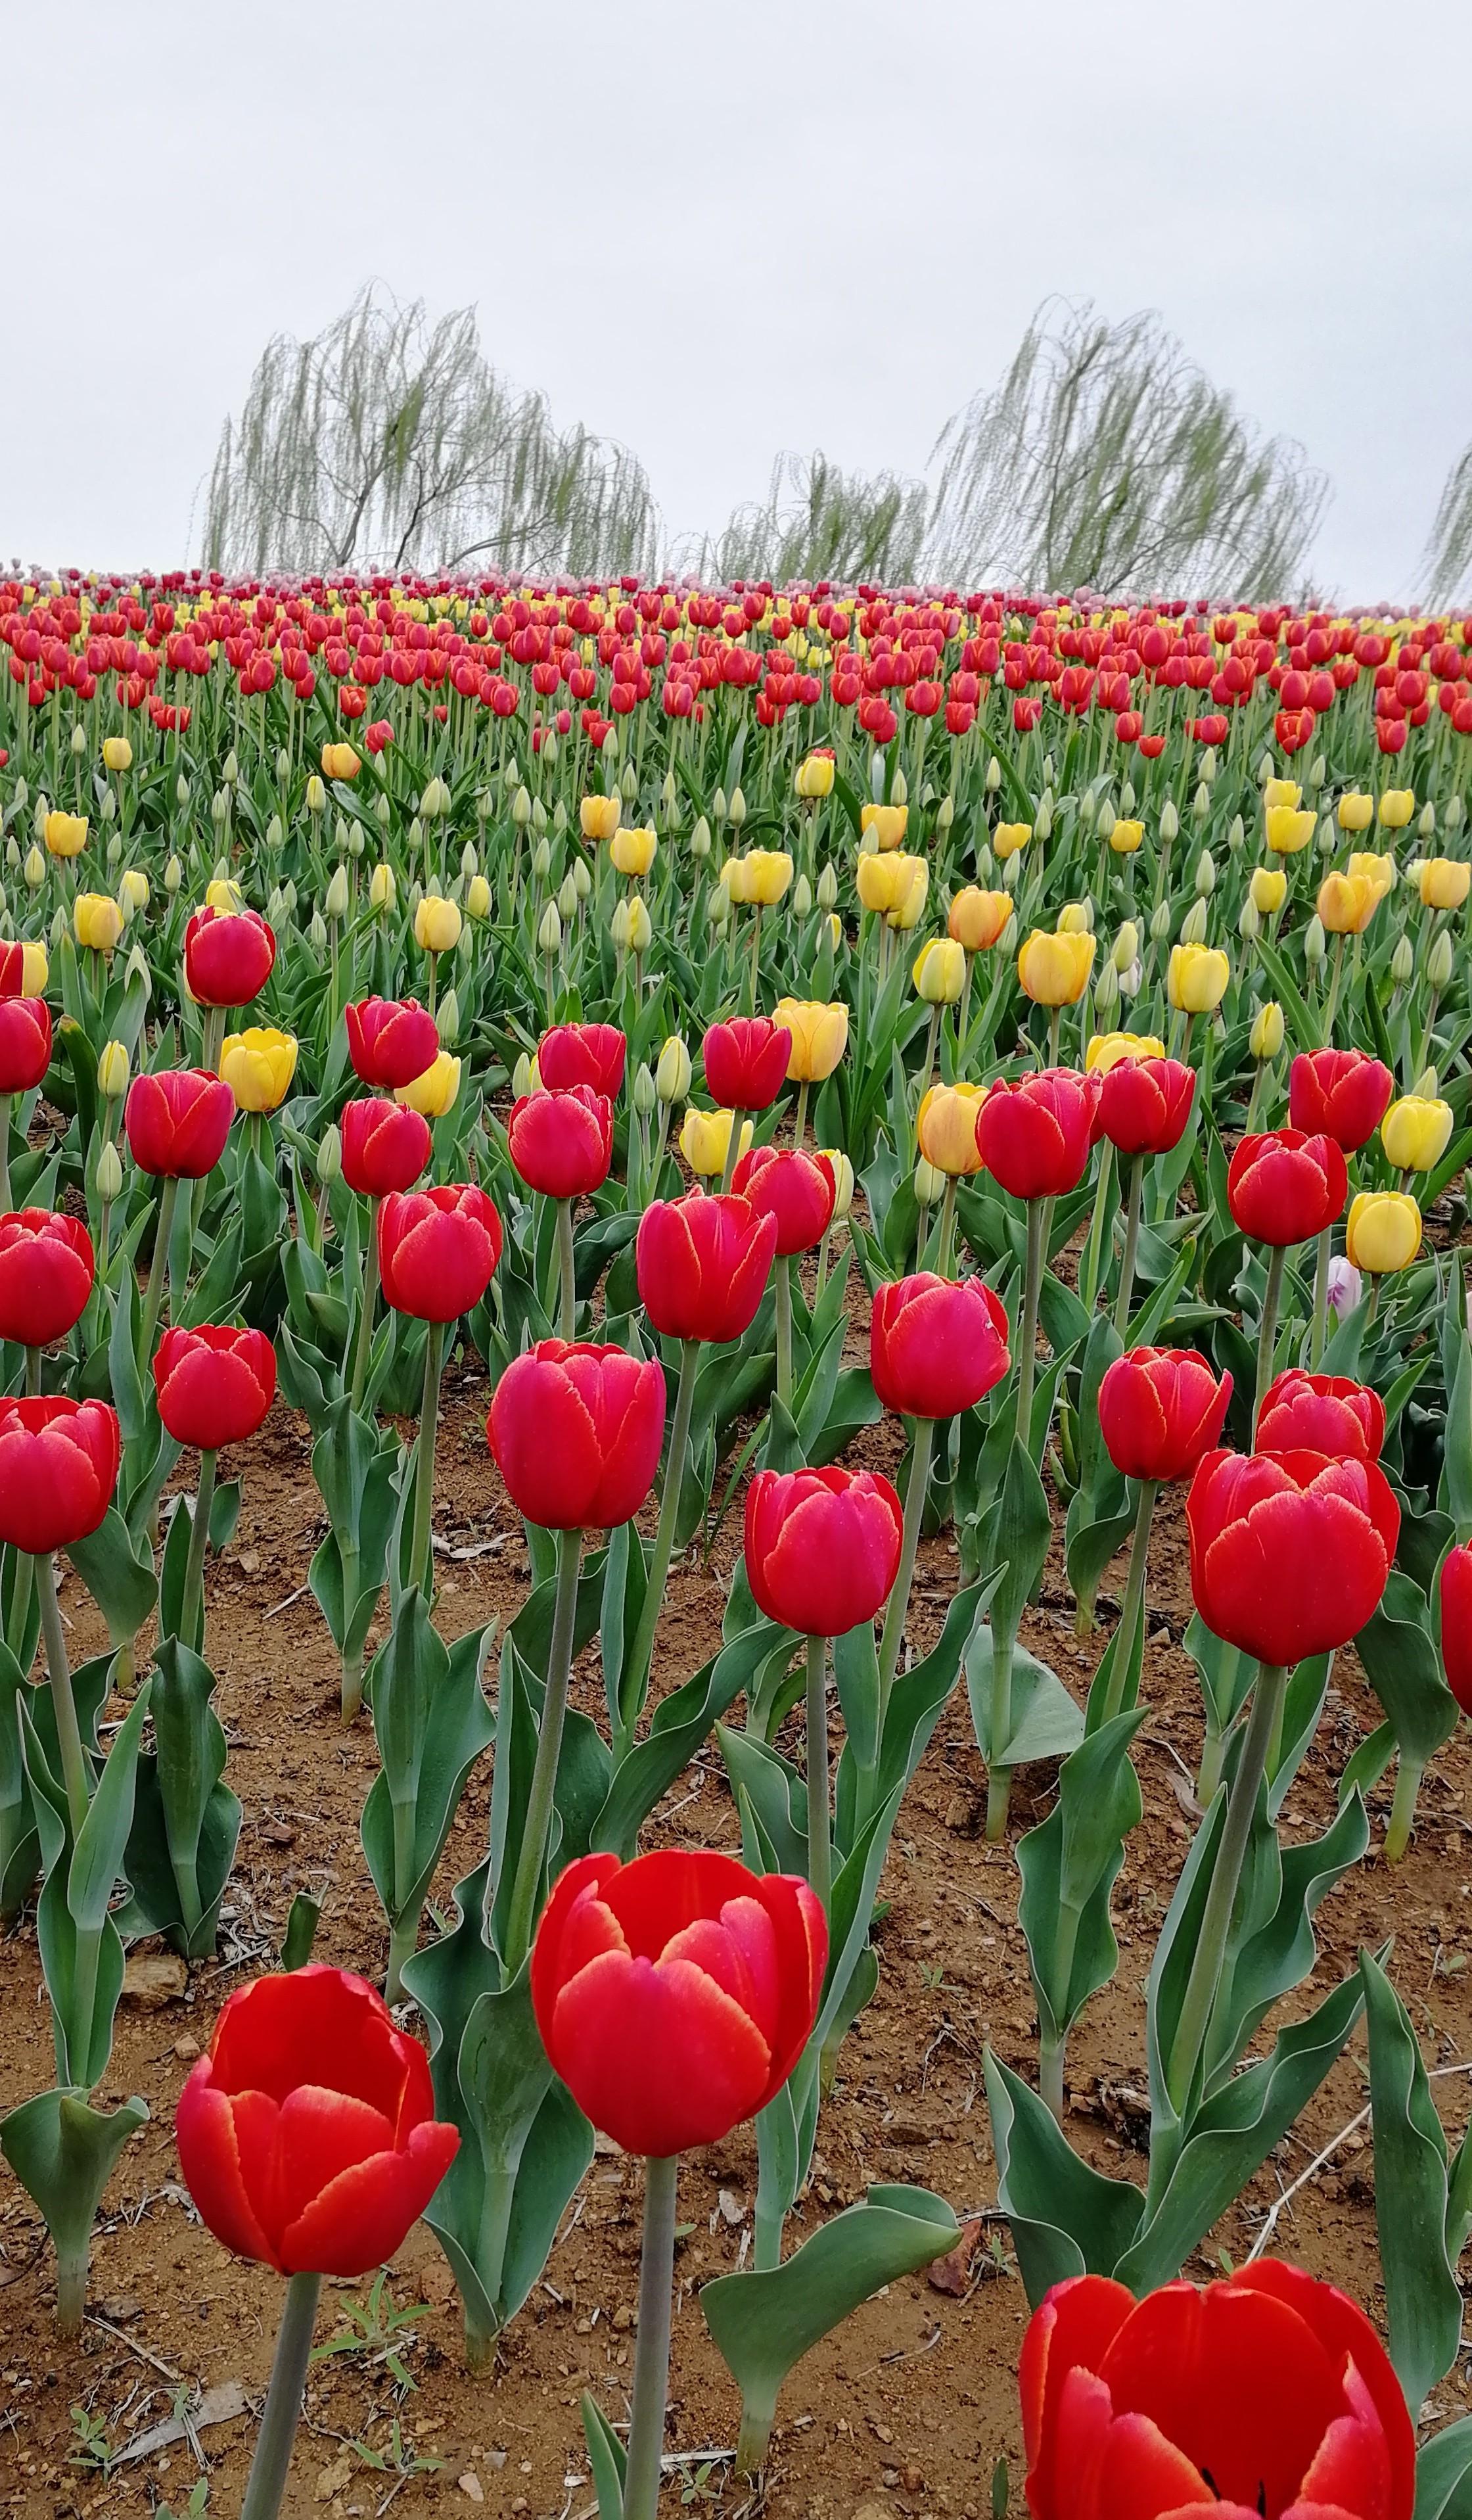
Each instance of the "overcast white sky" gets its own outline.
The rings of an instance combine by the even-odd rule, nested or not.
[[[1152,305],[1263,428],[1296,434],[1334,484],[1315,557],[1323,585],[1356,602],[1409,593],[1446,468],[1472,434],[1471,9],[1441,10],[1418,33],[1374,0],[1312,10],[1258,0],[1188,12],[1172,0],[76,0],[38,7],[1,7],[6,177],[0,325],[0,551],[66,564],[170,564],[198,557],[190,522],[219,429],[273,330],[311,334],[374,275],[438,313],[473,300],[491,361],[644,458],[670,535],[721,526],[735,502],[762,494],[778,449],[821,447],[846,466],[921,471],[945,418],[1003,368],[1040,298],[1091,294],[1112,316]]]

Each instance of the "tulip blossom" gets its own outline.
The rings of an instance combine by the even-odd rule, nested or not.
[[[654,1201],[644,1211],[637,1234],[636,1262],[640,1296],[653,1328],[667,1337],[723,1344],[740,1338],[752,1325],[766,1287],[777,1243],[778,1223],[774,1211],[761,1212],[743,1195],[713,1196],[697,1191],[673,1201]]]
[[[1289,1117],[1293,1129],[1307,1134],[1330,1137],[1346,1155],[1359,1151],[1378,1130],[1394,1093],[1394,1078],[1383,1062],[1360,1051],[1328,1049],[1295,1056],[1289,1073]]]
[[[226,1036],[220,1048],[219,1076],[230,1087],[239,1110],[253,1115],[275,1111],[288,1094],[296,1068],[298,1043],[292,1035],[272,1027],[250,1027],[240,1033]]]
[[[759,1215],[773,1215],[777,1224],[777,1255],[782,1259],[815,1247],[831,1219],[836,1186],[830,1160],[823,1154],[762,1146],[742,1155],[735,1168],[734,1186],[737,1194],[746,1197]]]
[[[1132,1156],[1156,1156],[1173,1150],[1181,1142],[1191,1114],[1196,1083],[1195,1071],[1176,1059],[1161,1057],[1119,1060],[1103,1070],[1098,1088],[1097,1122],[1100,1132],[1122,1153]]]
[[[765,1615],[809,1637],[828,1638],[873,1619],[889,1596],[900,1564],[903,1508],[891,1482],[870,1472],[830,1468],[790,1472],[758,1471],[747,1491],[744,1545],[746,1568],[753,1596]]]
[[[153,1362],[159,1418],[167,1432],[179,1443],[206,1451],[249,1439],[264,1421],[276,1393],[276,1357],[271,1341],[262,1330],[244,1328],[204,1326],[198,1328],[173,1328],[165,1331]]]
[[[786,1078],[803,1086],[822,1082],[838,1067],[848,1044],[849,1009],[845,1002],[799,1001],[789,997],[779,1001],[772,1020],[791,1035]]]
[[[568,1200],[596,1192],[607,1177],[612,1151],[613,1118],[611,1102],[589,1085],[581,1085],[558,1091],[545,1091],[521,1097],[513,1104],[508,1124],[508,1145],[513,1166],[528,1187],[558,1200]]]
[[[199,1006],[226,1008],[247,1005],[260,993],[274,967],[277,943],[272,928],[258,913],[248,910],[221,911],[207,905],[192,915],[185,934],[185,971],[190,993]]]
[[[627,1054],[627,1038],[617,1027],[602,1023],[566,1023],[555,1026],[543,1035],[537,1051],[537,1065],[542,1084],[551,1091],[562,1091],[581,1083],[615,1102],[622,1086]]]
[[[1342,2291],[1270,2257],[1201,2289],[1178,2280],[1137,2300],[1125,2285],[1093,2273],[1056,2284],[1034,2315],[1023,2341],[1018,2372],[1028,2471],[1025,2496],[1034,2520],[1115,2520],[1145,2511],[1178,2520],[1196,2508],[1231,2520],[1409,2520],[1415,2497],[1415,2434],[1399,2380],[1369,2319]]]
[[[1189,1475],[1203,1456],[1218,1444],[1233,1386],[1229,1372],[1219,1379],[1204,1357],[1195,1351],[1136,1347],[1113,1361],[1100,1382],[1097,1405],[1101,1434],[1112,1463],[1124,1475],[1143,1482],[1172,1482]]]
[[[431,1137],[427,1121],[419,1113],[384,1097],[358,1098],[344,1105],[340,1121],[342,1175],[350,1190],[360,1195],[378,1197],[411,1189],[424,1172],[430,1158]]]
[[[36,1350],[68,1334],[82,1315],[94,1285],[96,1264],[91,1238],[84,1223],[69,1214],[34,1207],[0,1217],[0,1337]]]
[[[657,1470],[665,1419],[664,1377],[658,1364],[630,1356],[624,1349],[548,1339],[536,1343],[512,1362],[498,1383],[486,1425],[491,1449],[519,1512],[547,1529],[610,1528],[629,1520],[646,1501]]]
[[[994,1085],[981,1105],[976,1124],[977,1144],[985,1166],[1005,1192],[1030,1201],[1053,1197],[1076,1188],[1087,1166],[1093,1143],[1101,1086],[1093,1078],[1067,1068],[1051,1068]]]
[[[0,1096],[28,1093],[41,1085],[50,1063],[53,1038],[51,1013],[43,999],[11,994],[0,998]]]
[[[1450,1141],[1454,1118],[1450,1104],[1439,1098],[1414,1094],[1404,1096],[1389,1107],[1381,1127],[1382,1143],[1391,1164],[1404,1173],[1430,1171],[1438,1164]]]
[[[485,1293],[501,1255],[503,1235],[500,1217],[490,1197],[475,1185],[458,1185],[385,1195],[379,1210],[378,1242],[380,1280],[386,1301],[396,1310],[434,1324],[447,1324],[474,1307]]]
[[[1448,1684],[1462,1712],[1472,1717],[1472,1542],[1449,1550],[1442,1563],[1439,1580],[1440,1642],[1443,1667]]]
[[[1386,1410],[1377,1392],[1352,1379],[1290,1369],[1278,1375],[1266,1393],[1259,1415],[1257,1436],[1259,1449],[1270,1452],[1312,1451],[1335,1458],[1356,1458],[1373,1462],[1379,1459],[1386,1433]]]
[[[232,1089],[211,1071],[185,1068],[141,1073],[128,1090],[123,1123],[134,1159],[142,1171],[165,1179],[201,1179],[212,1170],[222,1154],[236,1107]]]
[[[739,1016],[711,1024],[703,1037],[702,1056],[708,1089],[716,1104],[745,1111],[765,1110],[780,1095],[788,1075],[794,1036],[783,1022],[761,1016]]]
[[[1423,1231],[1422,1213],[1415,1199],[1404,1192],[1360,1192],[1352,1201],[1346,1225],[1346,1255],[1352,1269],[1375,1277],[1396,1274],[1411,1265],[1420,1248]]]
[[[1270,1666],[1293,1667],[1307,1655],[1333,1650],[1349,1642],[1380,1602],[1399,1535],[1400,1510],[1388,1482],[1376,1462],[1297,1450],[1245,1457],[1220,1452],[1207,1455],[1197,1469],[1185,1504],[1195,1608],[1214,1634]]]
[[[350,1057],[355,1073],[366,1084],[388,1092],[412,1083],[431,1066],[439,1054],[440,1044],[434,1017],[415,1001],[392,1001],[372,997],[346,1006],[345,1014]]]
[[[99,1400],[75,1401],[58,1396],[0,1399],[0,1541],[37,1557],[89,1536],[103,1520],[115,1487],[120,1456],[120,1436],[116,1411]]]

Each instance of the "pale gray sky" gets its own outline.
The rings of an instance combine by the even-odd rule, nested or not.
[[[1441,10],[1418,30],[1375,0],[1298,10],[1263,0],[1186,11],[1167,0],[1110,9],[1097,0],[72,0],[65,7],[3,0],[6,192],[0,302],[0,552],[75,564],[171,564],[196,557],[190,518],[220,428],[272,331],[314,332],[373,275],[437,312],[474,301],[486,354],[517,382],[545,387],[557,416],[624,439],[646,462],[670,536],[721,525],[735,502],[762,494],[777,450],[821,448],[845,466],[921,471],[945,418],[1001,371],[1045,294],[1092,295],[1113,317],[1152,305],[1263,428],[1296,434],[1334,485],[1314,560],[1322,582],[1353,601],[1408,593],[1447,467],[1472,433],[1471,159],[1472,11]]]

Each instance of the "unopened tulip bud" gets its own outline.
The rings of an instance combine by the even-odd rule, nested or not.
[[[1198,899],[1205,900],[1213,894],[1216,882],[1216,872],[1214,860],[1209,849],[1203,849],[1198,860],[1195,872],[1194,886]]]
[[[1316,914],[1307,924],[1304,936],[1304,954],[1306,963],[1312,966],[1321,965],[1326,957],[1325,932],[1321,922]]]
[[[1121,790],[1120,805],[1122,814],[1127,817],[1132,815],[1137,801],[1135,788],[1132,782],[1126,780]]]
[[[1202,945],[1205,941],[1207,930],[1207,909],[1204,899],[1198,898],[1191,906],[1182,921],[1180,930],[1180,943],[1186,945]]]
[[[579,900],[578,889],[570,872],[564,878],[556,896],[559,914],[565,924],[576,917]]]
[[[531,818],[531,829],[540,834],[548,831],[548,815],[540,796],[533,799]],[[555,823],[554,828],[558,833],[566,828],[565,809],[561,800],[558,799],[558,813],[561,818],[560,823]]]
[[[294,881],[289,878],[282,888],[282,897],[289,915],[294,915],[297,905],[298,894]]]
[[[792,912],[798,919],[805,919],[811,911],[813,902],[812,888],[805,874],[800,874],[794,884],[792,894]]]
[[[117,809],[115,792],[111,788],[107,788],[103,792],[99,801],[99,814],[103,823],[112,824],[115,817]]]
[[[1078,816],[1078,829],[1080,835],[1087,837],[1092,836],[1093,831],[1095,807],[1093,799],[1087,794],[1080,804]]]
[[[542,838],[534,845],[531,863],[533,878],[539,882],[545,881],[549,876],[551,864],[551,844],[546,838]]]
[[[705,913],[707,922],[713,929],[722,930],[728,922],[731,913],[730,895],[724,884],[716,884],[712,889]]]
[[[23,812],[28,802],[28,784],[22,776],[15,784],[13,798],[15,810],[19,814]]]
[[[529,792],[524,785],[519,785],[512,800],[511,814],[513,825],[518,829],[524,829],[531,820],[532,800]]]
[[[292,767],[291,755],[286,747],[278,747],[275,757],[275,767],[278,783],[283,786],[287,785],[291,777]]]
[[[68,924],[67,910],[63,905],[54,913],[49,929],[50,942],[53,949],[59,948],[67,935]]]
[[[314,949],[320,952],[326,948],[329,942],[329,932],[327,924],[320,911],[314,909],[307,929],[308,938]]]
[[[435,1012],[435,1023],[441,1045],[445,1047],[453,1046],[460,1027],[460,1012],[456,989],[452,986],[439,1001]]]
[[[1199,782],[1192,798],[1192,811],[1197,820],[1205,820],[1210,811],[1210,787],[1204,779]]]
[[[7,869],[13,872],[20,870],[22,864],[22,857],[19,842],[13,832],[7,839],[5,845],[5,862]]]
[[[1397,987],[1405,987],[1410,982],[1414,968],[1413,949],[1407,936],[1403,934],[1398,940],[1391,957],[1390,969],[1393,981]]]
[[[310,814],[319,815],[325,810],[327,800],[325,785],[320,776],[314,772],[307,779],[305,792],[305,805]]]
[[[478,858],[473,842],[467,841],[461,853],[461,871],[464,878],[468,879],[475,875],[478,869]]]
[[[70,748],[74,756],[79,757],[87,750],[87,741],[84,729],[79,725],[73,728],[70,739]]]
[[[1227,843],[1230,850],[1239,851],[1245,843],[1245,826],[1241,815],[1235,815],[1228,829]]]
[[[163,876],[163,884],[165,892],[171,896],[176,895],[181,887],[183,879],[183,870],[180,860],[176,854],[171,854],[166,863]]]
[[[1101,1020],[1113,1012],[1120,1000],[1120,981],[1119,972],[1112,959],[1105,963],[1099,973],[1094,990],[1094,1012]]]
[[[372,870],[369,886],[370,907],[375,911],[385,912],[394,906],[397,888],[394,871],[386,862],[381,862]]]
[[[333,921],[340,921],[346,916],[349,904],[349,886],[345,869],[339,865],[335,870],[327,887],[323,905],[326,917]]]
[[[124,1178],[121,1158],[116,1145],[111,1139],[100,1151],[96,1167],[95,1184],[98,1196],[104,1205],[110,1205],[121,1195]]]
[[[1244,900],[1237,923],[1239,936],[1249,944],[1256,943],[1260,938],[1264,922],[1255,900],[1250,893]]]
[[[851,1213],[855,1184],[854,1166],[848,1155],[841,1149],[829,1148],[822,1150],[832,1167],[835,1191],[831,1221],[836,1224],[845,1221]]]
[[[702,860],[709,856],[712,844],[710,827],[705,816],[701,815],[695,823],[691,837],[691,850],[695,859]]]
[[[33,843],[24,860],[23,875],[26,885],[33,890],[40,888],[46,881],[46,861],[40,849]]]
[[[623,952],[630,950],[632,931],[631,917],[632,905],[628,897],[623,897],[616,904],[609,922],[609,934],[616,951]]]
[[[220,775],[222,783],[226,788],[233,788],[238,782],[240,774],[237,754],[232,748],[227,754],[222,765]]]
[[[556,901],[549,901],[542,915],[537,931],[538,950],[545,957],[557,956],[560,948],[562,933],[561,922]]]
[[[1168,798],[1161,808],[1158,825],[1159,836],[1162,843],[1167,846],[1171,845],[1180,833],[1180,817],[1174,801]]]
[[[513,790],[520,782],[520,772],[518,758],[513,753],[504,766],[502,775],[505,788],[509,791]]]
[[[340,1131],[335,1123],[326,1129],[318,1146],[316,1156],[316,1168],[319,1180],[326,1187],[330,1187],[340,1178],[342,1165]]]
[[[49,959],[46,945],[38,940],[25,940],[22,944],[22,994],[30,997],[38,997],[44,994],[49,979]],[[142,958],[135,946],[130,956],[125,977],[130,981],[134,975],[135,966]],[[146,960],[144,966],[146,994],[149,988]]]
[[[130,1062],[128,1050],[121,1041],[112,1038],[105,1045],[98,1058],[97,1074],[98,1089],[106,1100],[118,1100],[126,1094],[130,1080]]]
[[[1109,842],[1115,829],[1116,817],[1113,809],[1107,800],[1100,800],[1095,816],[1094,827],[1097,837],[1105,843]]]
[[[379,793],[374,808],[375,816],[381,827],[386,828],[392,819],[390,802],[386,793]]]
[[[1322,787],[1326,774],[1326,758],[1320,753],[1314,757],[1307,774],[1307,784],[1312,788],[1316,789]]]
[[[870,823],[862,829],[858,843],[858,852],[861,856],[868,855],[876,856],[880,854],[879,831],[875,823]]]
[[[712,814],[718,825],[727,821],[727,804],[724,788],[717,787],[712,799]]]
[[[1439,1087],[1437,1069],[1433,1066],[1426,1066],[1414,1081],[1411,1090],[1411,1097],[1419,1101],[1439,1102]]]
[[[637,897],[628,902],[628,947],[635,955],[642,955],[647,951],[652,939],[652,927],[648,909],[642,897]]]
[[[1427,956],[1426,968],[1429,985],[1438,992],[1444,991],[1450,981],[1453,968],[1453,952],[1450,932],[1444,929],[1436,938]]]
[[[554,838],[560,838],[569,828],[569,821],[564,800],[559,796],[556,801],[550,828]],[[545,814],[539,818],[534,806],[533,827],[540,834],[547,827]],[[540,798],[535,803],[540,806]]]
[[[662,1045],[655,1072],[655,1088],[658,1101],[666,1105],[685,1101],[689,1094],[692,1071],[691,1056],[680,1036],[670,1035]]]
[[[278,928],[284,923],[288,914],[285,895],[280,887],[273,885],[267,896],[265,915],[268,922],[274,928]]]
[[[987,793],[995,795],[1000,788],[1002,783],[1001,764],[995,753],[988,762],[984,782]]]
[[[666,774],[660,792],[661,808],[666,817],[672,817],[676,815],[678,804],[678,790],[673,770],[669,769]]]
[[[1093,932],[1093,921],[1092,900],[1066,902],[1060,909],[1056,922],[1056,932],[1060,934],[1088,934]]]
[[[948,832],[952,827],[955,809],[953,797],[948,793],[941,801],[936,811],[935,822],[937,831],[941,832]]]
[[[916,1160],[914,1177],[914,1188],[917,1203],[923,1210],[933,1204],[943,1194],[948,1177],[922,1157]]]
[[[620,783],[621,792],[625,801],[632,803],[638,795],[639,789],[638,774],[631,759],[625,766]]]
[[[641,1062],[635,1073],[632,1089],[632,1099],[636,1112],[647,1118],[651,1114],[655,1106],[657,1099],[654,1076],[647,1062]]]
[[[524,1052],[519,1053],[513,1066],[512,1078],[513,1097],[519,1100],[539,1089],[540,1080],[534,1058]]]
[[[1281,1006],[1270,1001],[1256,1012],[1250,1033],[1250,1049],[1252,1057],[1260,1062],[1275,1058],[1281,1049],[1284,1036],[1284,1019]]]
[[[1114,970],[1119,973],[1127,969],[1137,959],[1139,947],[1139,932],[1137,922],[1133,920],[1125,920],[1119,928],[1110,958]]]
[[[1420,836],[1428,839],[1435,833],[1437,817],[1435,803],[1429,799],[1422,810],[1417,822],[1417,830]]]
[[[436,774],[427,782],[420,800],[419,813],[421,819],[426,821],[437,820],[449,812],[451,801],[449,788],[445,781]]]
[[[1454,832],[1460,828],[1465,819],[1465,804],[1460,792],[1454,792],[1445,809],[1445,824],[1448,832]]]

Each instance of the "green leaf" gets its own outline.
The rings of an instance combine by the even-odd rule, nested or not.
[[[123,1518],[114,1506],[111,1506],[97,1531],[67,1547],[67,1555],[102,1612],[113,1646],[131,1642],[154,1608],[157,1598],[157,1583],[152,1552],[136,1546]]]
[[[1011,1727],[1008,1740],[995,1754],[990,1740],[993,1630],[984,1623],[976,1630],[966,1654],[966,1678],[977,1739],[986,1762],[1009,1769],[1039,1760],[1067,1757],[1085,1736],[1085,1716],[1058,1676],[1019,1643],[1012,1649]]]
[[[1064,2037],[1091,1996],[1111,1979],[1119,1958],[1109,1910],[1111,1890],[1124,1861],[1125,1839],[1141,1819],[1142,1803],[1129,1749],[1148,1710],[1137,1709],[1117,1715],[1082,1742],[1063,1763],[1058,1777],[1058,1798],[1047,1821],[1020,1839],[1016,1852],[1023,1884],[1018,1915],[1028,1944],[1044,2040],[1054,2043]]]
[[[1445,2428],[1422,2445],[1416,2457],[1414,2520],[1472,2520],[1472,2415]]]
[[[751,1627],[656,1706],[647,1732],[612,1773],[605,1799],[591,1827],[590,1846],[619,1853],[626,1861],[634,1854],[641,1825],[751,1678],[770,1641],[771,1631],[764,1623]]]
[[[370,1685],[373,1718],[382,1765],[364,1807],[360,1831],[367,1861],[391,1927],[419,1912],[447,1837],[470,1768],[495,1735],[495,1723],[483,1692],[482,1672],[493,1630],[485,1626],[459,1639],[447,1652],[430,1624],[427,1608],[417,1587],[404,1594],[392,1631],[375,1659]],[[395,1839],[394,1807],[410,1816]]]
[[[1035,2309],[1053,2284],[1086,2272],[1111,2275],[1139,2231],[1145,2199],[1131,2182],[1106,2179],[1076,2156],[1043,2100],[988,2048],[984,2060],[987,2096],[998,2168],[998,2199],[1007,2216],[1029,2303]]]
[[[593,2483],[597,2498],[599,2520],[622,2520],[627,2455],[623,2445],[590,2392],[584,2391],[580,2399],[580,2409]]]
[[[1360,1957],[1368,2037],[1377,2226],[1389,2321],[1391,2358],[1413,2413],[1453,2365],[1459,2350],[1463,2301],[1447,2246],[1448,2153],[1419,2047],[1405,2006],[1375,1959],[1362,1950]]]
[[[1014,1436],[1009,1449],[1000,1494],[984,1519],[980,1563],[1003,1570],[992,1600],[992,1627],[1003,1636],[1015,1638],[1022,1611],[1031,1597],[1045,1563],[1051,1536],[1051,1520],[1048,1499],[1035,1462],[1023,1443]]]
[[[1371,1686],[1384,1710],[1401,1754],[1423,1766],[1453,1733],[1458,1720],[1458,1707],[1442,1674],[1440,1660],[1430,1631],[1430,1608],[1409,1577],[1392,1569],[1381,1603],[1356,1638],[1356,1646]]]
[[[42,2213],[61,2266],[86,2264],[93,2223],[106,2186],[125,2143],[150,2118],[146,2102],[135,2095],[109,2112],[92,2105],[84,2089],[60,2088],[43,2092],[10,2111],[0,2122],[0,2147],[15,2176]]]
[[[187,1958],[214,1952],[221,1903],[235,1854],[241,1821],[241,1803],[223,1780],[227,1752],[224,1732],[212,1704],[215,1677],[209,1666],[177,1640],[165,1640],[156,1647],[151,1699],[156,1750],[139,1759],[134,1814],[124,1863],[134,1897],[122,1926],[131,1935],[164,1931]]]

